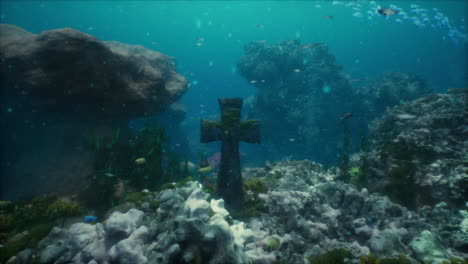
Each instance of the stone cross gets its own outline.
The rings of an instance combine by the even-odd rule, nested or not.
[[[204,143],[221,140],[221,159],[217,182],[217,191],[224,199],[227,208],[233,209],[239,212],[243,211],[244,205],[243,184],[240,165],[239,148],[239,141],[251,143],[260,143],[260,120],[249,120],[241,121],[242,98],[222,98],[218,100],[221,111],[221,121],[201,120],[201,137],[200,141]]]

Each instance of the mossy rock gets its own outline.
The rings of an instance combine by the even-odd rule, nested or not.
[[[0,215],[0,232],[9,231],[11,228],[14,220],[14,216],[12,214],[9,214],[5,215]]]
[[[53,226],[52,224],[41,224],[34,227],[30,230],[28,234],[14,241],[8,243],[3,246],[0,250],[0,263],[4,263],[24,249],[27,248],[36,248],[39,241],[47,235],[48,235]]]
[[[167,189],[171,189],[178,188],[183,186],[187,183],[191,181],[194,181],[194,178],[190,176],[179,182],[169,182],[164,184],[159,188],[159,192],[163,191]]]
[[[49,219],[55,219],[76,216],[80,214],[82,210],[82,208],[78,203],[71,201],[67,199],[59,199],[48,206],[46,210],[46,214]]]
[[[268,192],[268,188],[263,182],[261,179],[256,178],[249,181],[244,182],[244,192],[251,191],[255,194],[257,195],[261,193],[265,193]]]
[[[272,251],[278,250],[281,244],[280,240],[276,237],[271,237],[267,239],[266,243],[265,247],[266,246],[267,251],[271,252]]]
[[[151,194],[152,193],[146,192],[132,192],[134,193],[129,193],[124,196],[121,202],[121,203],[130,202],[128,203],[138,204],[144,201],[147,196]]]
[[[0,210],[4,212],[9,213],[13,211],[14,210],[14,206],[15,206],[13,202],[9,201],[0,201]]]
[[[319,255],[315,255],[307,257],[307,260],[312,264],[344,264],[344,259],[347,258],[352,258],[353,256],[350,252],[344,249],[335,249]]]

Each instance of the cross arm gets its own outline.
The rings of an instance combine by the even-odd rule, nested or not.
[[[261,138],[260,135],[260,121],[255,119],[249,119],[251,120],[246,120],[241,122],[240,127],[240,140],[241,140],[248,143],[260,143]]]
[[[201,119],[201,127],[200,142],[202,143],[206,143],[214,141],[221,140],[221,134],[219,129],[220,125],[220,122]]]

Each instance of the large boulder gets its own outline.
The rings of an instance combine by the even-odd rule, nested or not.
[[[7,94],[23,97],[33,104],[36,110],[57,111],[72,113],[79,115],[92,114],[92,118],[110,117],[115,118],[131,118],[158,113],[177,100],[187,89],[188,83],[186,79],[175,72],[174,61],[168,56],[158,52],[150,50],[138,45],[130,45],[114,41],[103,42],[92,36],[70,28],[66,28],[46,31],[39,34],[33,34],[13,25],[4,24],[0,26],[0,56],[2,60],[0,71],[2,91]],[[11,98],[2,96],[2,101]]]
[[[5,159],[0,165],[3,177],[0,181],[0,199],[13,199],[23,195],[29,195],[52,191],[70,193],[82,188],[86,178],[93,173],[93,154],[84,148],[84,136],[93,133],[98,139],[110,140],[118,127],[123,140],[130,132],[127,125],[129,119],[157,114],[167,109],[177,101],[187,89],[188,83],[184,77],[176,73],[173,59],[166,55],[150,50],[138,45],[130,45],[113,41],[104,42],[90,35],[68,28],[45,31],[39,34],[33,34],[13,25],[0,24],[0,90],[2,94],[0,100],[2,115],[0,122],[4,133],[2,155]],[[183,119],[183,109],[178,112],[179,119]],[[1,184],[9,187],[1,189]]]
[[[387,115],[373,122],[371,126],[371,132],[370,151],[365,158],[367,162],[368,188],[372,191],[382,192],[390,196],[393,200],[413,209],[418,209],[424,205],[433,205],[440,202],[447,202],[450,207],[463,208],[468,198],[468,179],[466,175],[466,155],[468,151],[466,141],[468,131],[466,124],[468,93],[468,89],[454,89],[445,94],[433,94],[400,105],[388,110]]]

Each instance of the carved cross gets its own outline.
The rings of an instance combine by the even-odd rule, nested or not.
[[[218,100],[221,111],[221,121],[201,120],[201,142],[206,143],[220,140],[222,145],[221,148],[221,157],[220,168],[218,173],[217,186],[218,193],[223,197],[227,207],[238,211],[242,211],[244,207],[243,182],[241,172],[239,152],[239,141],[251,143],[260,143],[260,120],[247,120],[241,121],[242,98],[222,98]]]

